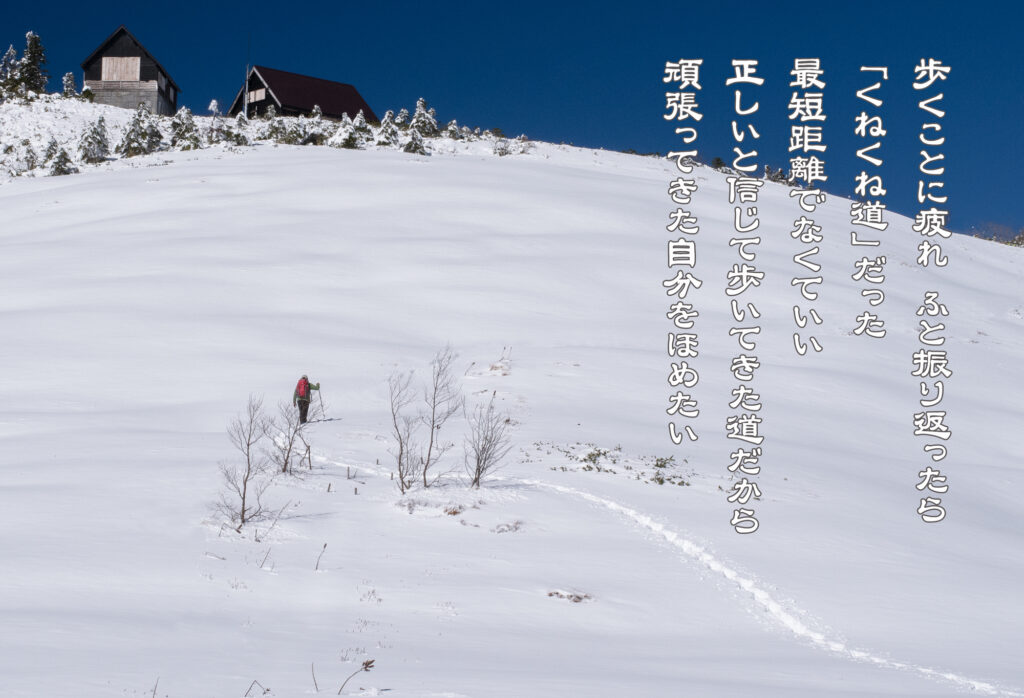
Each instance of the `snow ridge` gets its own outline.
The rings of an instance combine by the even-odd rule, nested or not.
[[[524,484],[576,497],[602,506],[623,516],[663,538],[669,543],[710,570],[721,575],[752,596],[755,602],[765,610],[772,619],[799,637],[810,641],[817,647],[849,659],[871,663],[884,668],[915,672],[931,680],[942,680],[952,683],[961,689],[973,691],[985,695],[1022,697],[1024,693],[997,687],[992,684],[957,674],[892,660],[849,647],[843,642],[811,629],[786,609],[766,591],[758,586],[755,581],[744,577],[701,547],[643,513],[614,501],[577,489],[536,480],[520,480]]]

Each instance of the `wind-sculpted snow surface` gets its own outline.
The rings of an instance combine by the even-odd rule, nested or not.
[[[833,197],[815,213],[821,227],[820,354],[793,351],[793,255],[803,251],[787,233],[800,212],[784,186],[768,182],[760,194],[759,374],[765,439],[757,534],[739,537],[730,527],[730,442],[725,437],[736,343],[725,283],[737,255],[722,232],[734,221],[724,174],[699,167],[693,208],[702,224],[699,266],[700,440],[673,446],[668,433],[666,250],[666,190],[675,166],[663,160],[539,143],[529,153],[503,158],[468,146],[430,155],[273,145],[161,153],[90,167],[71,177],[16,177],[0,182],[0,551],[0,693],[11,696],[153,695],[182,696],[241,696],[255,679],[281,697],[333,690],[370,658],[376,663],[345,686],[348,694],[407,696],[947,696],[967,692],[1011,695],[1024,689],[1024,610],[1016,600],[1024,574],[1018,366],[1024,347],[1024,251],[968,238],[943,241],[950,263],[941,273],[915,265],[919,235],[898,215],[885,233],[887,337],[875,341],[852,333],[864,303],[849,242],[849,203]],[[387,377],[410,370],[421,383],[436,352],[450,342],[468,411],[491,400],[509,419],[514,447],[500,473],[477,491],[459,483],[464,421],[454,416],[441,435],[456,446],[438,463],[439,486],[400,494],[393,480]],[[319,383],[327,417],[306,427],[313,458],[266,490],[268,518],[236,532],[211,510],[220,493],[219,464],[237,457],[224,430],[253,394],[288,402],[301,374]],[[920,522],[918,474],[929,462],[912,430],[921,388],[910,358],[919,346],[917,308],[928,290],[941,292],[951,369],[943,403],[950,424],[948,518],[933,527]],[[45,143],[55,128],[92,123],[81,106],[3,128]]]

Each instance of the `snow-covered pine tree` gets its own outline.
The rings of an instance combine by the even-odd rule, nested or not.
[[[9,48],[0,60],[0,100],[15,94],[16,87],[20,80],[20,64],[18,60],[16,51],[11,44]]]
[[[425,148],[423,139],[418,131],[413,128],[409,129],[410,138],[403,148],[404,152],[413,154],[426,155],[428,154]]]
[[[62,96],[66,98],[73,98],[77,96],[76,82],[73,73],[68,72],[63,76],[62,83]]]
[[[392,111],[388,109],[381,121],[374,140],[375,144],[379,146],[390,147],[394,147],[398,145],[400,141],[400,135],[398,130],[394,123],[394,116]]]
[[[183,151],[198,149],[201,147],[200,133],[194,121],[191,111],[186,107],[181,107],[171,121],[171,146]]]
[[[56,157],[61,148],[55,137],[51,136],[44,153],[44,162],[50,162]]]
[[[329,136],[328,132],[329,128],[323,119],[323,115],[320,106],[315,104],[309,119],[305,120],[304,125],[304,133],[300,143],[303,145],[321,145],[326,142]]]
[[[394,118],[394,122],[397,127],[402,130],[405,130],[408,126],[410,116],[408,110],[402,107]]]
[[[21,80],[27,90],[39,94],[44,94],[49,76],[45,67],[46,63],[45,50],[38,35],[30,30],[26,35],[26,48],[21,61]]]
[[[29,140],[25,139],[21,142],[24,149],[24,155],[23,159],[26,170],[32,170],[41,165],[40,159],[31,144]]]
[[[277,143],[292,145],[298,145],[303,143],[306,135],[307,126],[305,117],[301,115],[297,118],[288,119],[288,125],[283,128],[281,135],[275,139]]]
[[[352,121],[352,127],[353,133],[359,142],[360,149],[373,140],[373,132],[366,119],[362,110],[360,110]]]
[[[59,148],[57,153],[52,162],[49,172],[50,176],[59,176],[77,173],[78,169],[74,165],[72,159],[64,148]]]
[[[221,118],[221,113],[219,103],[215,98],[208,104],[208,110],[211,115],[211,120],[207,136],[208,143],[213,144],[221,142],[224,138],[224,131]]]
[[[446,126],[443,132],[444,137],[455,140],[458,140],[462,138],[462,133],[457,124],[456,120],[452,119]]]
[[[424,138],[437,137],[439,132],[437,122],[432,109],[428,110],[426,101],[422,97],[417,100],[415,112],[410,123],[410,129],[416,131]]]
[[[114,151],[126,157],[132,157],[153,152],[159,148],[162,143],[162,137],[157,126],[151,116],[148,108],[145,104],[141,104],[126,128],[121,141]]]
[[[357,149],[362,147],[360,140],[356,135],[352,121],[346,117],[339,124],[338,128],[327,142],[327,146],[338,148]]]
[[[79,152],[80,160],[89,163],[98,163],[104,161],[109,154],[109,144],[104,116],[100,116],[83,136],[79,144]]]
[[[512,153],[511,147],[509,141],[504,138],[495,138],[492,148],[493,154],[501,157],[509,155]]]

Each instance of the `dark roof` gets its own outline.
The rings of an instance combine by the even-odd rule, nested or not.
[[[342,83],[274,69],[263,66],[254,66],[253,70],[260,76],[275,100],[282,107],[288,107],[304,111],[311,111],[315,105],[319,105],[324,114],[330,116],[340,116],[345,113],[354,118],[361,109],[368,121],[378,121],[377,117],[354,86]]]
[[[127,29],[125,25],[121,25],[105,40],[100,44],[98,48],[83,61],[80,66],[83,70],[105,51],[118,37],[122,32],[128,36],[135,44],[137,44],[145,56],[148,57],[165,76],[179,94],[181,91],[168,72],[132,33]]]

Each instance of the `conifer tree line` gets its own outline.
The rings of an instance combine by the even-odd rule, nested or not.
[[[46,66],[46,53],[39,36],[30,30],[26,35],[26,44],[22,57],[18,58],[16,50],[11,44],[0,60],[0,101],[15,97],[29,98],[33,95],[45,94],[49,76]]]
[[[348,149],[398,149],[411,154],[430,155],[435,141],[490,141],[493,154],[506,155],[527,152],[531,146],[525,136],[507,140],[500,129],[484,130],[461,126],[453,119],[443,126],[438,122],[436,111],[421,97],[410,115],[409,110],[387,111],[379,122],[370,122],[362,111],[351,117],[345,113],[340,120],[327,119],[317,105],[310,114],[295,117],[278,115],[272,106],[263,114],[250,120],[242,113],[232,120],[223,116],[215,99],[209,106],[210,117],[198,121],[187,107],[182,107],[172,118],[154,115],[141,103],[121,133],[112,132],[102,114],[83,133],[71,134],[69,140],[60,143],[52,136],[41,155],[36,149],[43,146],[23,138],[19,143],[5,145],[0,154],[0,172],[60,175],[78,172],[77,165],[102,163],[114,156],[128,158],[168,149],[185,151],[214,146],[247,146],[259,141],[290,145],[320,145]],[[79,95],[72,72],[63,75],[60,93],[50,96],[46,92],[49,75],[46,65],[46,52],[39,35],[29,30],[23,54],[19,57],[12,44],[0,59],[0,103],[7,101],[24,104],[37,100],[72,98],[92,101],[92,93],[86,87]]]

